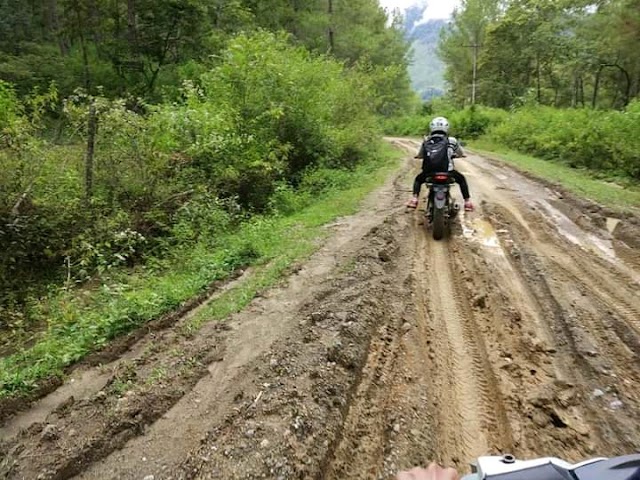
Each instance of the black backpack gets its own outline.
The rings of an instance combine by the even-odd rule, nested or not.
[[[443,135],[436,135],[428,137],[423,143],[422,149],[423,153],[423,159],[422,170],[427,173],[448,172],[450,163],[449,154],[449,141],[447,136]]]

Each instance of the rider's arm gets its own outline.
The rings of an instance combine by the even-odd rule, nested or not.
[[[431,464],[427,469],[415,468],[410,471],[400,472],[397,477],[397,480],[459,480],[459,475],[455,470],[450,468],[445,469],[435,464]]]

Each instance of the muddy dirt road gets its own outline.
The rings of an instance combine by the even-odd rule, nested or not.
[[[246,311],[221,324],[209,324],[195,334],[184,327],[189,315],[153,326],[122,355],[112,355],[104,365],[79,367],[64,385],[29,408],[5,416],[0,431],[0,477],[15,479],[245,479],[262,478],[391,479],[399,469],[435,460],[465,468],[477,455],[509,452],[521,457],[553,455],[572,460],[633,452],[640,449],[640,255],[637,218],[613,219],[606,211],[473,154],[457,165],[467,175],[478,210],[461,218],[450,239],[435,243],[426,231],[419,212],[407,212],[404,205],[416,166],[410,158],[418,146],[413,140],[396,139],[392,142],[408,153],[404,168],[366,201],[360,213],[328,226],[333,232],[326,245],[279,286],[254,301]]]

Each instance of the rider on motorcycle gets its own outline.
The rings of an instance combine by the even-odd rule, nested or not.
[[[465,211],[473,211],[474,207],[471,201],[468,185],[466,179],[463,174],[454,169],[453,158],[465,156],[458,142],[455,138],[448,136],[449,127],[449,123],[447,119],[443,117],[435,117],[430,124],[430,135],[426,137],[416,158],[424,159],[425,153],[425,143],[430,142],[448,141],[449,173],[459,185],[464,199],[464,205]],[[414,183],[412,199],[407,203],[407,207],[412,208],[417,208],[419,200],[420,191],[422,184],[426,182],[428,176],[437,172],[428,172],[423,170],[415,179]]]

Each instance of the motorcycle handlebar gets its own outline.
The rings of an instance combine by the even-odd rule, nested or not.
[[[572,465],[558,458],[543,458],[526,461],[517,461],[512,455],[506,455],[502,457],[480,457],[472,467],[475,473],[464,476],[461,480],[579,480],[623,480],[640,479],[640,454],[636,454],[609,459],[603,458],[596,458]]]

